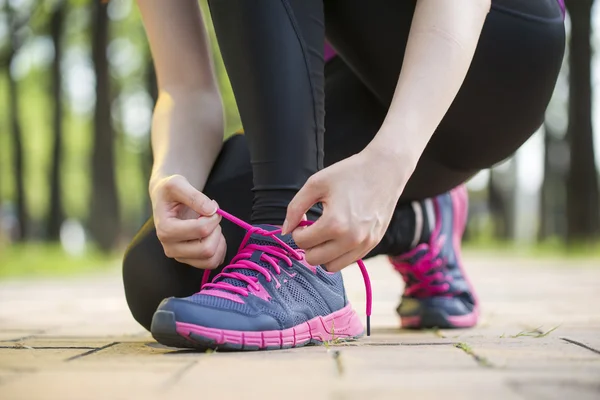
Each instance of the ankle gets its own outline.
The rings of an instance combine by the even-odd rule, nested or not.
[[[415,201],[397,206],[387,231],[379,245],[374,249],[371,255],[384,254],[394,257],[401,255],[413,249],[420,244],[430,241],[431,232],[435,229],[435,211],[433,199],[424,199],[426,200]]]
[[[436,218],[434,205],[434,201],[431,197],[420,201],[415,201],[411,203],[414,217],[414,223],[412,239],[409,249],[413,249],[418,245],[429,241],[431,234],[435,228]]]

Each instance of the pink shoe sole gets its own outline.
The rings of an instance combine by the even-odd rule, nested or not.
[[[316,317],[306,322],[285,330],[261,331],[236,331],[212,328],[176,321],[174,313],[167,311],[157,311],[154,316],[152,324],[153,337],[160,343],[171,347],[203,349],[246,350],[282,349],[300,347],[310,344],[320,344],[326,341],[340,340],[345,341],[357,339],[364,334],[364,328],[358,316],[349,303],[347,306],[333,313],[323,317]]]
[[[436,327],[442,329],[449,329],[470,328],[475,326],[478,323],[479,313],[477,308],[474,311],[468,314],[457,316],[450,316],[442,314],[439,310],[432,310],[423,316],[406,316],[400,317],[400,321],[402,328],[411,329],[419,329]]]

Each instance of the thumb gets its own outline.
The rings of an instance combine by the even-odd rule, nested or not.
[[[311,177],[294,197],[289,204],[287,208],[286,218],[282,228],[282,234],[288,234],[299,225],[301,221],[306,220],[306,212],[315,204],[320,201],[323,195],[325,194],[323,186],[317,183]]]
[[[184,177],[178,176],[173,176],[167,183],[166,188],[170,196],[175,200],[187,206],[201,216],[211,216],[216,213],[218,207],[217,203],[206,196],[190,184]]]

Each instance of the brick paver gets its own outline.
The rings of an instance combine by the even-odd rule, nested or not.
[[[598,309],[598,294],[600,290],[600,262],[596,260],[561,261],[520,259],[472,254],[465,258],[483,304],[483,317],[479,327],[472,330],[401,331],[393,311],[400,294],[401,281],[382,257],[368,262],[374,293],[372,336],[351,344],[255,353],[199,353],[169,349],[158,344],[130,317],[125,303],[118,271],[62,280],[0,282],[0,399],[160,399],[192,396],[205,399],[273,398],[280,399],[395,399],[411,396],[421,399],[480,399],[595,399],[600,398],[600,313]],[[345,271],[349,296],[359,313],[364,313],[364,295],[360,273],[354,268]]]

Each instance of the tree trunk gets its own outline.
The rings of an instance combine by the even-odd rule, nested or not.
[[[15,180],[16,204],[18,223],[18,230],[16,240],[24,240],[27,236],[27,231],[29,220],[26,202],[24,167],[24,153],[23,149],[21,128],[19,118],[19,103],[18,94],[19,94],[17,82],[13,79],[9,68],[7,72],[9,84],[9,105],[10,125],[13,147],[13,156]]]
[[[153,156],[151,144],[151,126],[148,138],[147,145],[141,155],[141,166],[144,179],[143,193],[148,193],[148,185],[151,173],[153,162]],[[152,99],[152,104],[155,105],[158,98],[158,88],[155,67],[152,59],[150,57],[147,67],[147,76],[146,78],[147,90]],[[146,218],[152,214],[152,207],[149,196],[147,194],[144,207]]]
[[[106,4],[97,1],[92,2],[93,12],[92,54],[96,79],[96,100],[93,124],[94,130],[92,164],[92,195],[90,208],[89,227],[92,235],[101,250],[107,252],[114,248],[117,243],[120,229],[119,224],[119,212],[115,174],[115,136],[111,121],[111,107],[109,67],[106,51],[109,39],[109,23]]]
[[[51,17],[50,28],[50,32],[54,47],[54,58],[51,71],[52,80],[53,114],[53,140],[52,161],[50,175],[50,205],[47,223],[47,234],[49,240],[57,240],[60,236],[60,230],[64,217],[61,192],[62,187],[61,172],[61,167],[63,133],[62,116],[63,112],[62,93],[61,64],[63,51],[62,40],[66,3],[62,0],[56,7]]]
[[[5,10],[8,17],[10,47],[9,52],[6,62],[6,70],[9,87],[9,103],[8,112],[10,120],[10,131],[12,139],[13,165],[15,180],[16,205],[18,224],[18,231],[15,239],[20,241],[25,239],[28,234],[29,216],[27,210],[25,187],[24,154],[22,139],[22,132],[19,118],[20,114],[19,99],[19,91],[18,84],[15,80],[10,71],[10,67],[14,57],[21,47],[20,41],[17,37],[17,27],[14,10],[9,6],[9,2],[5,2]]]
[[[565,189],[565,185],[566,171],[568,167],[568,146],[564,138],[559,138],[557,133],[546,123],[544,126],[544,176],[540,196],[540,204],[538,241],[543,241],[552,237],[558,237],[566,240],[566,229],[565,212],[566,208]]]
[[[490,171],[490,176],[488,186],[488,204],[493,223],[493,234],[496,239],[505,240],[509,240],[513,238],[515,233],[515,192],[516,178],[515,174],[516,168],[514,164],[517,160],[512,160],[508,171],[501,172],[492,168]]]
[[[598,180],[594,152],[592,117],[591,59],[592,53],[590,42],[591,28],[591,13],[593,0],[570,0],[566,2],[571,19],[571,30],[569,60],[569,116],[568,135],[570,146],[570,165],[567,183],[567,199],[568,241],[571,243],[590,240],[597,236],[600,228],[600,204],[598,190]]]
[[[550,200],[549,194],[550,186],[551,164],[549,158],[550,148],[551,144],[550,129],[547,124],[544,124],[544,146],[543,167],[544,175],[541,188],[540,197],[538,237],[538,241],[542,241],[551,236],[551,230],[550,211],[551,205],[549,204]]]

